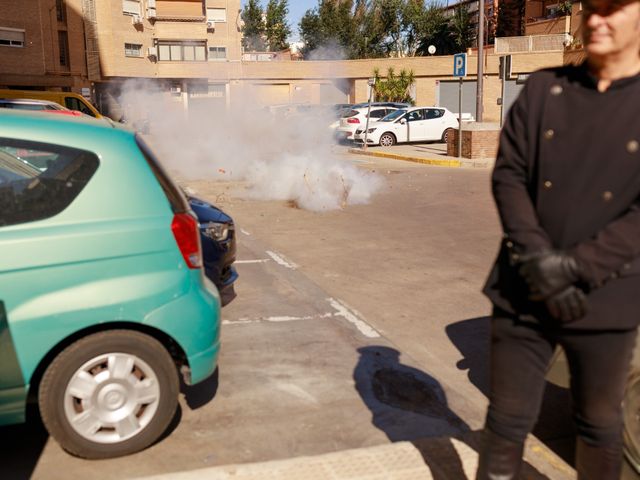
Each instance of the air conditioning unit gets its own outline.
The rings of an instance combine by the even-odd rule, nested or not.
[[[148,47],[148,49],[147,53],[148,57],[157,57],[157,52],[158,54],[157,47],[153,46],[152,47]]]
[[[157,17],[156,8],[152,7],[148,7],[147,10],[147,17],[150,19],[154,19]]]
[[[177,86],[173,86],[170,88],[170,92],[173,94],[180,94],[181,92],[181,87]]]
[[[211,31],[215,30],[215,23],[212,21],[208,21],[206,25],[207,25],[207,30],[211,30]]]
[[[133,15],[131,20],[133,25],[138,25],[142,24],[142,17],[139,15]]]

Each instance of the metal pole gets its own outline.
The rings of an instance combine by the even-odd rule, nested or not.
[[[484,30],[485,8],[485,4],[484,0],[479,0],[478,34],[477,38],[478,46],[477,75],[476,115],[476,122],[483,122],[483,78],[484,56]]]
[[[506,56],[500,65],[501,71],[501,76],[502,80],[501,85],[501,101],[500,124],[501,128],[504,122],[505,106],[506,83],[507,69],[507,61]]]
[[[462,158],[462,116],[461,118],[462,111],[462,107],[463,85],[463,79],[461,76],[459,79],[459,113],[458,118],[459,122],[458,135],[458,158]]]
[[[364,139],[363,150],[367,150],[368,131],[369,127],[369,119],[371,108],[372,99],[374,87],[374,83],[370,80],[369,79],[368,84],[370,89],[368,103],[367,117],[366,119],[365,134]]]

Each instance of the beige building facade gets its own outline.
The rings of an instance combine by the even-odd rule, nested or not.
[[[365,101],[368,97],[367,81],[377,67],[383,74],[390,68],[412,70],[416,78],[413,94],[417,104],[451,106],[451,92],[458,86],[453,77],[453,57],[445,56],[341,61],[243,61],[241,45],[240,0],[32,0],[28,2],[0,1],[0,87],[66,89],[90,95],[100,109],[117,117],[114,104],[123,85],[132,79],[143,80],[183,101],[185,108],[206,108],[210,105],[231,107],[243,103],[253,107],[278,104],[328,104]],[[488,53],[484,60],[484,120],[499,121],[501,113],[502,82],[498,78],[499,55]],[[527,74],[537,69],[564,63],[564,51],[559,50],[540,53],[513,54],[511,92],[516,91]],[[469,54],[465,85],[474,89],[477,55]],[[469,108],[463,108],[464,112],[476,113]],[[467,101],[476,100],[468,93]]]

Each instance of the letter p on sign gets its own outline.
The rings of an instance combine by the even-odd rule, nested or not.
[[[466,77],[466,63],[467,55],[468,54],[464,53],[454,55],[454,62],[453,77]]]

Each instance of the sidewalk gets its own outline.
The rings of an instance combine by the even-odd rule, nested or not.
[[[319,455],[240,465],[230,465],[145,477],[139,480],[473,480],[477,469],[479,432],[471,432],[459,438],[431,438],[409,442],[405,441],[388,444]],[[529,480],[575,480],[575,472],[537,439],[530,437],[527,443],[522,478]]]
[[[379,146],[369,147],[365,150],[358,146],[354,146],[348,149],[349,153],[370,156],[388,158],[425,164],[450,167],[483,168],[491,168],[495,162],[495,158],[489,158],[485,160],[473,160],[465,158],[452,157],[446,155],[446,144],[438,143],[431,144],[405,144],[395,145],[391,147],[381,147]]]

